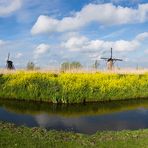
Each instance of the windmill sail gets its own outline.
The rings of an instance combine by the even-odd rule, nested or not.
[[[108,58],[102,58],[100,59],[108,60]]]
[[[7,61],[9,61],[10,55],[10,53],[8,53],[8,56]]]
[[[112,59],[115,61],[124,61],[121,59]]]
[[[111,49],[111,59],[112,57],[112,47]]]

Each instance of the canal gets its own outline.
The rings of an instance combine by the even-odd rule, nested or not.
[[[79,133],[92,134],[96,133],[98,131],[107,131],[128,130],[126,129],[132,130],[148,128],[148,100],[145,99],[121,101],[116,101],[96,103],[76,104],[67,105],[63,104],[54,104],[34,102],[4,100],[0,99],[0,121],[2,121],[16,124],[17,126],[38,127],[45,128],[48,130],[56,130],[71,131]]]

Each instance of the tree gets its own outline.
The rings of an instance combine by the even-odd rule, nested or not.
[[[69,62],[65,62],[61,64],[61,70],[63,71],[71,69],[70,68],[70,63]]]
[[[98,69],[99,65],[99,61],[97,59],[93,65],[93,68]]]
[[[71,63],[70,66],[71,69],[77,69],[82,68],[82,66],[80,62],[75,62],[75,61]]]
[[[66,70],[77,69],[82,68],[82,66],[80,62],[74,61],[72,62],[65,62],[61,64],[61,70],[66,71]]]
[[[32,62],[28,62],[27,65],[27,70],[35,70],[35,64]]]

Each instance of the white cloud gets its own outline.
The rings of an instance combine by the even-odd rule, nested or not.
[[[143,32],[145,33],[142,33],[136,36],[136,40],[141,41],[145,40],[145,38],[148,38],[148,32]]]
[[[36,23],[33,27],[31,31],[33,33],[31,34],[36,34],[50,32],[55,32],[57,29],[59,22],[58,20],[51,18],[47,16],[42,15],[40,16],[39,17]]]
[[[143,51],[147,54],[148,54],[148,50]]]
[[[0,40],[0,46],[2,46],[6,44],[6,42],[2,40]]]
[[[10,14],[21,8],[22,2],[22,0],[0,0],[0,16],[4,17],[5,16]]]
[[[63,47],[69,49],[73,51],[79,51],[80,49],[85,47],[88,42],[88,39],[86,37],[82,36],[79,36],[75,37],[71,37],[71,38],[67,40],[68,41],[64,43],[63,41],[62,46]]]
[[[130,41],[121,40],[114,42],[113,41],[113,46],[112,47],[117,51],[131,51],[137,49],[139,46],[139,42],[138,42],[134,40]]]
[[[123,51],[132,51],[139,48],[142,43],[147,37],[148,39],[148,32],[144,32],[136,36],[133,40],[129,41],[125,40],[109,41],[101,40],[90,40],[84,36],[78,36],[72,37],[66,41],[61,44],[62,47],[67,49],[71,51],[90,51],[103,50],[107,50],[111,48],[111,47],[116,51],[122,52]]]
[[[113,38],[121,36],[123,33],[127,31],[128,30],[124,28],[113,32],[111,32],[111,33],[104,36],[101,38],[104,39]]]
[[[43,54],[47,52],[49,50],[50,46],[47,44],[41,43],[43,44],[38,45],[36,48],[35,53],[38,54]]]
[[[17,60],[18,59],[21,57],[22,57],[23,54],[21,53],[17,53],[16,56]]]
[[[34,53],[34,57],[36,60],[39,56],[44,54],[48,52],[46,51],[49,51],[50,47],[48,44],[41,43],[43,44],[38,45],[35,50]]]
[[[34,25],[31,30],[31,33],[34,34],[46,33],[57,32],[62,32],[69,31],[73,30],[78,29],[88,24],[93,22],[97,22],[102,25],[118,25],[123,24],[138,23],[142,23],[147,21],[148,19],[148,3],[146,4],[140,4],[137,9],[129,8],[128,7],[116,6],[110,3],[106,3],[108,4],[89,4],[82,8],[82,10],[73,14],[73,16],[67,17],[65,17],[62,19],[61,20],[57,19],[47,16],[42,15],[40,16],[39,17]]]

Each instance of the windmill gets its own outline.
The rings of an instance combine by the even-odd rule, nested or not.
[[[10,53],[8,53],[8,57],[6,63],[6,67],[8,70],[12,70],[15,69],[15,68],[12,61],[10,59]]]
[[[113,58],[112,53],[112,47],[111,50],[111,57],[109,58],[100,58],[103,59],[106,61],[107,61],[107,66],[108,70],[112,70],[115,62],[118,61],[124,61],[121,59]]]

